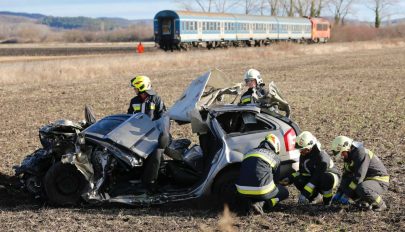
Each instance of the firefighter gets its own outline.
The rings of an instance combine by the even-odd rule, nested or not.
[[[338,191],[333,198],[333,203],[338,203],[347,204],[355,202],[358,206],[377,211],[384,211],[387,207],[382,198],[382,194],[388,189],[389,183],[389,176],[387,170],[379,158],[371,151],[365,148],[362,143],[354,141],[350,138],[345,136],[337,136],[332,143],[332,150],[335,155],[339,155],[340,154],[344,161],[344,171]]]
[[[272,81],[269,86],[269,91],[264,88],[265,84],[262,79],[259,71],[255,69],[249,69],[244,75],[244,80],[248,89],[241,97],[240,104],[247,104],[256,103],[260,105],[267,105],[272,107],[277,110],[278,109],[286,112],[286,116],[288,117],[290,113],[290,107],[288,103],[282,97],[279,90]]]
[[[163,113],[166,111],[166,107],[161,99],[152,88],[151,82],[148,76],[137,76],[130,81],[131,85],[134,89],[136,96],[131,99],[130,104],[128,110],[128,114],[143,113],[149,116],[152,120],[156,120],[162,117]],[[158,148],[150,154],[147,158],[145,162],[143,175],[142,177],[142,181],[146,188],[148,192],[156,192],[157,188],[157,179],[160,165],[164,149]]]
[[[146,114],[153,120],[159,119],[166,110],[166,108],[162,100],[152,88],[151,82],[148,76],[137,76],[131,80],[131,85],[134,89],[136,96],[131,99],[130,104],[128,110],[128,114],[132,114],[141,112]]]
[[[241,166],[240,175],[236,184],[237,192],[247,199],[251,212],[259,214],[263,214],[263,208],[265,205],[270,208],[275,206],[278,202],[288,198],[289,194],[287,189],[284,186],[276,185],[280,170],[280,159],[278,155],[280,151],[280,143],[277,137],[273,134],[269,134],[265,138],[259,145],[258,147],[245,154]]]
[[[334,166],[334,162],[331,158],[325,151],[321,149],[321,145],[313,134],[307,131],[305,131],[297,136],[295,147],[300,150],[299,170],[291,175],[286,181],[294,184],[301,193],[299,197],[298,202],[302,204],[313,203],[317,203],[320,198],[319,194],[322,195],[324,205],[329,205],[333,196],[333,190],[337,187],[339,180],[339,175],[337,170]]]
[[[258,102],[258,99],[261,98],[267,94],[266,90],[264,88],[265,85],[259,71],[255,69],[249,69],[244,75],[244,80],[248,89],[241,97],[240,102],[240,104],[247,104],[254,103]]]

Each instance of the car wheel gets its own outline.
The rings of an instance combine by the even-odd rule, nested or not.
[[[84,177],[77,169],[74,165],[69,164],[65,164],[58,162],[52,166],[47,172],[44,178],[44,186],[45,190],[48,200],[51,204],[62,205],[76,205],[80,200],[82,194],[86,187],[88,183]]]
[[[213,186],[213,192],[216,197],[221,204],[227,204],[231,210],[239,210],[243,208],[243,206],[241,203],[243,199],[242,198],[238,193],[235,184],[239,176],[239,169],[234,168],[236,169],[227,170],[226,172],[221,174],[216,180]]]

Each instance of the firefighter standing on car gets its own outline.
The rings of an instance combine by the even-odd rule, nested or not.
[[[128,114],[143,113],[149,116],[152,120],[156,120],[160,118],[166,110],[166,107],[161,99],[152,88],[151,82],[149,77],[140,75],[130,80],[131,85],[134,89],[136,96],[131,99],[130,104],[128,110]],[[148,191],[153,192],[157,189],[157,180],[160,164],[163,153],[163,149],[158,148],[148,156],[145,163],[145,167],[142,179],[143,182]]]
[[[371,151],[365,148],[362,143],[354,141],[350,138],[345,136],[337,136],[332,143],[332,150],[335,155],[341,155],[344,160],[344,171],[341,183],[336,194],[333,199],[333,203],[338,203],[347,204],[356,201],[358,206],[379,211],[385,210],[387,207],[382,198],[382,194],[388,189],[389,183],[389,176],[387,170],[379,158]]]
[[[261,77],[260,72],[255,69],[250,69],[245,73],[244,78],[244,80],[248,89],[241,97],[240,102],[240,104],[247,104],[254,103],[258,102],[258,99],[264,97],[267,93],[264,87],[265,85]]]
[[[237,191],[248,200],[249,206],[252,211],[259,214],[263,214],[263,208],[265,205],[269,207],[274,207],[278,202],[288,198],[289,194],[287,189],[284,186],[276,185],[280,170],[280,159],[278,155],[280,151],[280,143],[277,137],[272,134],[268,134],[258,147],[245,154],[241,166],[239,179],[236,184]]]
[[[333,195],[333,190],[337,187],[339,180],[338,172],[334,165],[333,160],[325,151],[321,149],[321,145],[313,134],[307,131],[304,131],[296,137],[296,148],[300,150],[299,170],[291,175],[288,179],[289,183],[293,183],[301,193],[299,197],[298,202],[302,204],[309,203],[317,203],[317,197],[320,193],[323,198],[323,205],[330,205]]]
[[[278,109],[285,111],[288,117],[290,113],[290,107],[288,103],[282,97],[279,90],[273,82],[270,83],[268,92],[264,87],[265,85],[259,71],[255,69],[249,69],[244,75],[244,80],[248,89],[241,97],[240,104],[249,104],[254,103],[270,105],[274,107],[277,106]]]

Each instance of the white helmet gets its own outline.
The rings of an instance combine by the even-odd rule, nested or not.
[[[280,142],[278,138],[274,135],[272,134],[268,134],[265,138],[263,142],[266,142],[270,144],[273,149],[273,151],[277,154],[281,153],[280,152]]]
[[[249,69],[244,75],[244,81],[247,82],[248,80],[255,79],[257,84],[258,85],[264,84],[263,83],[263,79],[262,79],[259,71],[255,69]]]
[[[332,151],[334,155],[339,155],[344,151],[349,151],[353,143],[353,139],[350,138],[345,136],[337,136],[332,142]]]
[[[295,148],[300,149],[312,149],[313,147],[314,146],[318,144],[318,142],[314,135],[313,134],[307,131],[304,131],[296,137],[296,141]],[[320,145],[318,145],[319,147],[320,149]]]

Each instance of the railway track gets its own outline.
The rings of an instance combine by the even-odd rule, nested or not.
[[[135,43],[120,43],[92,44],[88,43],[84,44],[24,44],[0,45],[0,56],[71,56],[80,55],[103,54],[126,53],[135,53],[138,43],[134,42]],[[157,49],[152,42],[143,43],[146,52],[156,51]]]

